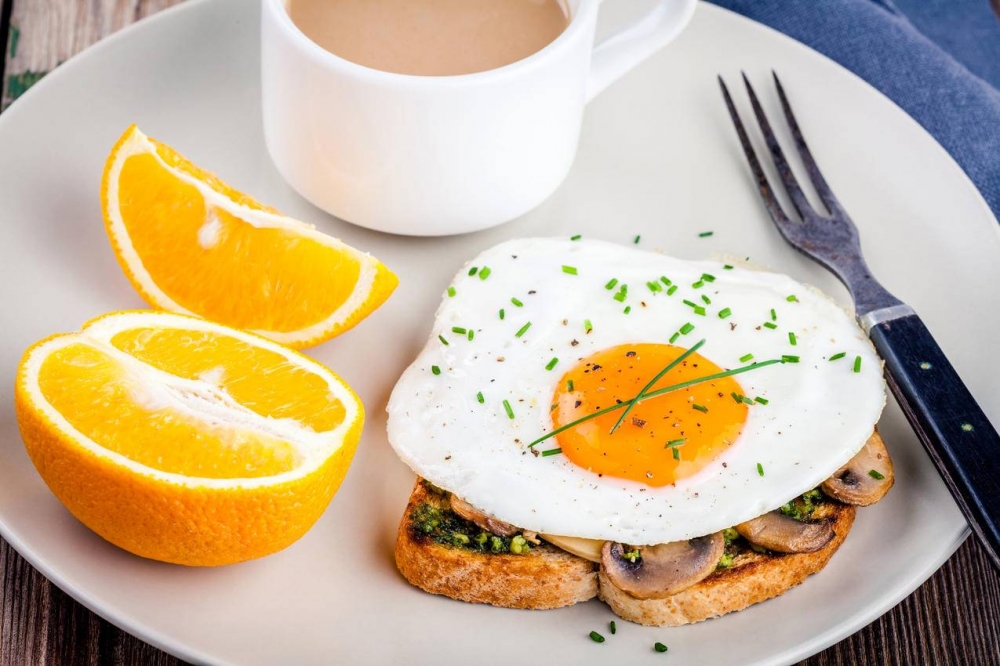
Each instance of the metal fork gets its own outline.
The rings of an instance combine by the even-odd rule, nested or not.
[[[827,184],[808,147],[777,74],[773,76],[784,115],[809,178],[829,213],[821,214],[807,201],[745,73],[743,79],[759,126],[786,191],[801,222],[788,218],[774,194],[721,75],[719,81],[725,102],[764,203],[775,225],[787,242],[834,273],[849,290],[855,303],[857,321],[870,337],[884,362],[888,385],[995,566],[1000,570],[1000,437],[915,311],[886,290],[871,274],[862,254],[856,227]]]

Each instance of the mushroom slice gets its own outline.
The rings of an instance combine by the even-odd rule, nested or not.
[[[827,495],[843,503],[859,506],[867,506],[878,501],[887,493],[894,483],[894,473],[892,461],[879,434],[876,430],[862,448],[850,461],[821,484],[820,488]]]
[[[824,547],[834,538],[835,534],[831,524],[827,521],[812,523],[799,521],[782,514],[778,509],[735,526],[737,532],[753,544],[779,553],[807,553],[814,552]]]
[[[519,533],[520,529],[510,524],[487,515],[477,509],[470,504],[453,495],[450,497],[451,510],[461,517],[475,524],[481,528],[496,535],[504,537],[511,537]]]
[[[720,532],[689,540],[638,548],[627,547],[620,543],[608,541],[604,543],[601,553],[601,566],[604,573],[616,587],[637,599],[654,599],[663,598],[681,591],[699,582],[714,572],[725,548],[725,539]]]

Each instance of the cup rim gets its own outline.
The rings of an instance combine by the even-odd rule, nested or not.
[[[465,74],[451,75],[413,75],[375,69],[353,62],[324,49],[306,35],[292,20],[286,8],[286,0],[261,0],[274,15],[273,19],[281,29],[293,39],[298,40],[304,52],[314,60],[340,70],[345,74],[376,79],[386,83],[403,84],[420,87],[465,85],[471,83],[479,83],[516,76],[538,67],[545,59],[569,48],[568,44],[583,30],[584,18],[595,12],[601,0],[578,0],[576,11],[571,13],[568,25],[559,35],[540,50],[526,57],[498,68]]]

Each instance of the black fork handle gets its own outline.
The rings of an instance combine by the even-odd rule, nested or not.
[[[971,527],[978,535],[994,565],[1000,570],[1000,437],[920,318],[912,314],[900,318],[879,323],[872,327],[869,334],[884,363],[890,388],[965,515]]]

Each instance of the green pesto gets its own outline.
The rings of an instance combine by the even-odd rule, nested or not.
[[[481,553],[522,555],[530,552],[532,545],[521,535],[505,537],[489,533],[451,511],[426,502],[414,509],[410,514],[410,527],[416,538],[425,538],[447,547],[458,548]],[[440,489],[435,488],[425,481],[425,486],[437,493],[444,494]]]

